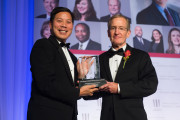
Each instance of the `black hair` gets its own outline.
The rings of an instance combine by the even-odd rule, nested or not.
[[[66,12],[70,13],[70,14],[72,18],[72,23],[74,23],[74,16],[72,12],[67,8],[63,7],[56,7],[56,9],[55,7],[51,13],[50,22],[52,23],[54,19],[56,14],[60,12]]]

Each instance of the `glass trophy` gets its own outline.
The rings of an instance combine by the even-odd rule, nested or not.
[[[96,85],[96,87],[99,87],[105,84],[106,84],[106,80],[101,78],[100,77],[100,67],[99,60],[99,56],[91,56],[93,61],[94,58],[94,61],[90,68],[88,73],[86,74],[85,78],[84,78],[80,80],[79,81],[79,87],[81,87],[85,85]],[[81,62],[82,58],[82,57],[79,58]]]

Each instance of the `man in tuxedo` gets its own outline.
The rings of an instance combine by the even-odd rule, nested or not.
[[[180,26],[180,18],[177,12],[173,10],[168,7],[167,6],[167,1],[169,0],[153,0],[151,5],[138,13],[136,18],[137,24],[141,24],[158,25],[175,26]]]
[[[43,4],[46,11],[46,14],[43,14],[36,17],[37,18],[43,18],[50,19],[50,15],[52,11],[56,6],[57,8],[59,4],[59,0],[43,0]]]
[[[114,15],[119,14],[123,15],[122,14],[120,11],[121,7],[121,3],[120,0],[108,0],[108,6],[110,14],[102,17],[101,16],[100,21],[104,22],[108,22],[111,16],[112,17]],[[126,18],[128,18],[131,23],[131,19],[130,18],[126,16]]]
[[[75,33],[76,37],[79,42],[71,47],[71,49],[86,50],[101,50],[101,44],[98,44],[100,43],[94,41],[90,39],[90,30],[89,26],[85,23],[78,23],[75,27]]]
[[[102,101],[101,120],[147,120],[147,116],[144,107],[143,102],[143,98],[152,94],[157,90],[158,79],[157,78],[156,72],[152,64],[150,57],[146,52],[133,48],[126,43],[126,39],[130,36],[131,31],[130,30],[130,24],[129,20],[125,17],[121,15],[115,15],[108,21],[108,35],[112,44],[112,48],[100,55],[100,68],[101,78],[105,78],[108,82],[104,85],[99,88],[101,91],[100,95],[102,96]]]
[[[77,62],[76,58],[68,49],[68,44],[65,44],[68,37],[71,35],[73,27],[74,19],[73,15],[69,9],[62,7],[57,7],[51,12],[50,25],[51,35],[48,39],[44,38],[36,41],[32,49],[30,57],[31,70],[32,74],[32,86],[31,97],[28,106],[27,120],[77,120],[77,100],[82,96],[92,96],[94,91],[98,90],[95,85],[90,85],[84,86],[80,88],[76,87],[77,78],[82,78],[87,73],[82,73],[82,70],[78,66],[81,66],[81,63]],[[76,68],[76,63],[78,65]]]
[[[133,42],[134,48],[135,48],[148,52],[151,42],[143,38],[142,39],[143,32],[141,27],[139,26],[136,26],[135,29],[134,33],[135,31],[135,36],[133,38]]]

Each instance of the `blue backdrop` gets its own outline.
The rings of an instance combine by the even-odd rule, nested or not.
[[[30,50],[31,50],[33,43],[33,28],[34,6],[34,0],[0,0],[0,120],[26,120],[27,105],[29,100],[30,94],[31,77],[29,61]]]

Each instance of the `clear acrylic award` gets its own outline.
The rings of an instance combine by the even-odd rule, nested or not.
[[[101,78],[100,77],[100,67],[99,60],[99,56],[90,56],[94,58],[91,58],[95,60],[94,61],[85,77],[83,79],[79,80],[79,87],[81,87],[85,85],[96,85],[96,87],[99,87],[105,84],[106,84],[106,80]],[[81,57],[78,59],[82,59]]]

